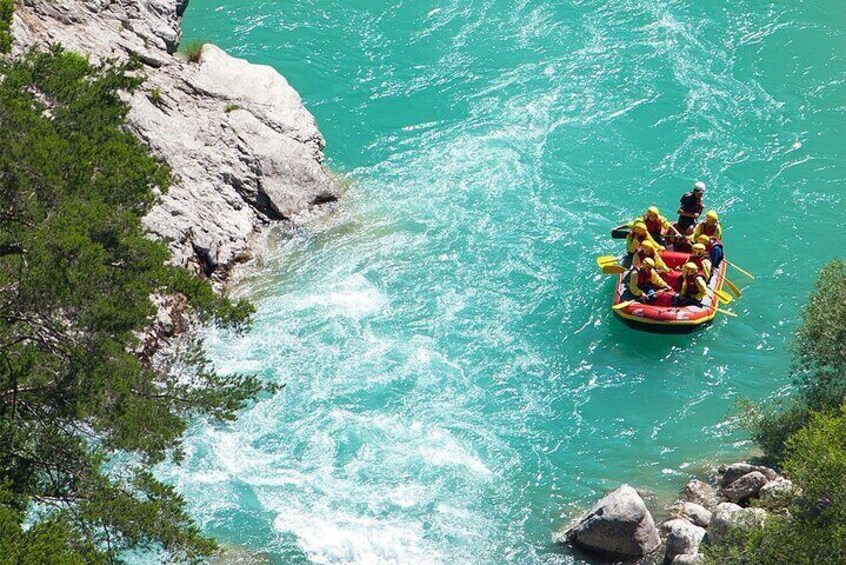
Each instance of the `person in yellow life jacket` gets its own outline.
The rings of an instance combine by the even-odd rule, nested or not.
[[[634,253],[639,250],[643,241],[651,241],[657,245],[649,233],[645,223],[641,220],[637,220],[633,225],[626,239],[627,255],[622,264],[627,267],[631,266]]]
[[[664,245],[663,230],[671,231],[671,225],[669,221],[661,215],[657,207],[655,206],[650,206],[642,217],[642,221],[646,224],[647,230],[652,238],[654,240],[660,245]]]
[[[718,214],[715,211],[711,210],[707,212],[704,222],[699,223],[695,228],[691,237],[692,241],[697,241],[700,236],[704,235],[721,240],[722,236],[721,227]]]
[[[653,259],[646,257],[638,268],[633,269],[629,277],[629,286],[628,290],[630,294],[640,301],[650,302],[654,300],[656,295],[657,290],[666,289],[670,288],[657,271]]]
[[[701,302],[708,294],[708,288],[704,273],[698,269],[695,263],[689,262],[684,265],[682,272],[682,282],[680,292],[672,298],[674,305],[679,306],[696,305],[701,307]]]
[[[688,261],[695,264],[698,270],[704,273],[706,280],[710,280],[712,269],[712,263],[709,257],[706,246],[700,242],[693,245],[693,251]]]
[[[637,266],[641,265],[646,258],[650,258],[653,260],[656,270],[660,272],[669,272],[669,269],[658,252],[658,246],[652,241],[647,240],[642,242],[640,248],[635,253],[633,259],[633,265]]]

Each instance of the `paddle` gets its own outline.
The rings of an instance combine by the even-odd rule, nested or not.
[[[598,266],[603,267],[604,265],[613,264],[617,263],[618,259],[617,257],[610,255],[600,256],[596,258],[596,263],[597,261]]]
[[[727,305],[731,303],[734,299],[729,294],[721,290],[713,289],[714,294],[716,295],[720,302]]]
[[[728,310],[725,310],[717,307],[716,310],[717,311],[723,314],[727,315],[731,317],[737,318],[738,316],[737,314]]]
[[[738,287],[731,281],[724,277],[724,282],[728,287],[733,294],[738,298],[742,298],[742,293]]]
[[[675,231],[676,236],[681,237],[679,238],[683,238],[686,236],[684,236],[677,230],[673,224],[670,224],[670,228],[671,228],[674,233]]]
[[[751,279],[755,279],[755,277],[751,274],[738,266],[730,262],[724,258],[723,260],[729,265],[733,267],[741,273],[750,278]]]
[[[613,310],[618,311],[626,308],[632,304],[639,301],[633,299],[621,302],[613,306],[612,307]]]
[[[640,301],[637,299],[634,299],[621,302],[616,305],[612,306],[612,310],[621,310],[629,306],[634,303]],[[663,293],[668,291],[668,289],[662,289],[655,292],[656,296]]]
[[[614,239],[626,239],[630,230],[630,228],[626,224],[622,224],[624,225],[619,226],[611,231],[611,237]]]
[[[627,269],[621,265],[612,264],[610,265],[603,265],[601,268],[602,272],[607,275],[612,275],[624,273]]]

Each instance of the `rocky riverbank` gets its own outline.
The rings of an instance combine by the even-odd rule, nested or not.
[[[680,491],[678,499],[665,511],[669,518],[660,525],[656,525],[652,514],[638,491],[625,484],[601,499],[585,514],[576,520],[556,536],[559,541],[570,544],[611,563],[627,562],[640,564],[691,565],[704,563],[700,548],[701,544],[720,544],[732,530],[761,527],[772,512],[780,512],[794,489],[793,483],[769,467],[742,462],[719,467],[709,482],[696,479],[690,481]]]
[[[12,28],[14,40],[12,57],[36,46],[60,45],[89,57],[93,63],[134,58],[143,63],[139,71],[145,82],[129,99],[131,109],[128,119],[131,129],[155,154],[171,166],[175,180],[168,192],[162,195],[143,222],[150,233],[169,242],[175,262],[217,279],[224,277],[233,265],[249,256],[252,236],[273,222],[284,219],[296,221],[297,215],[316,206],[335,201],[340,194],[322,164],[324,141],[311,114],[304,107],[298,94],[276,70],[232,57],[213,45],[204,45],[198,60],[191,62],[177,52],[181,37],[180,22],[188,0],[25,0],[16,7]]]
[[[174,262],[219,282],[224,280],[234,265],[248,258],[257,233],[281,219],[296,223],[300,214],[337,201],[340,192],[323,165],[324,140],[312,115],[305,109],[297,92],[272,68],[232,57],[211,44],[205,44],[198,56],[190,59],[177,51],[181,40],[180,22],[189,0],[24,0],[16,6],[12,26],[12,58],[36,47],[45,48],[57,44],[86,56],[94,63],[135,59],[141,63],[138,72],[145,81],[127,100],[130,107],[128,126],[158,158],[170,164],[174,183],[159,198],[142,222],[152,236],[168,241]],[[143,336],[139,352],[147,360],[173,336],[188,328],[189,322],[180,306],[185,302],[179,296],[155,297],[160,309],[148,333]]]

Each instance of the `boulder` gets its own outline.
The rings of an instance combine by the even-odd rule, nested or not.
[[[718,504],[718,498],[715,489],[709,484],[697,479],[694,479],[687,483],[683,488],[680,494],[683,501],[691,502],[702,506],[707,509],[712,509]]]
[[[677,555],[670,564],[672,565],[704,565],[704,559],[702,555],[697,553],[698,554],[689,554]]]
[[[714,512],[708,532],[709,543],[719,543],[723,540],[730,529],[735,528],[749,529],[762,527],[767,518],[767,514],[765,510],[760,508],[743,508],[735,504],[727,502],[718,505]]]
[[[653,519],[640,496],[634,488],[625,484],[598,501],[589,512],[577,521],[575,525],[567,529],[564,534],[568,541],[587,551],[611,557],[626,558],[639,557],[653,552],[660,546],[661,540]]]
[[[722,494],[729,502],[742,503],[747,501],[751,498],[757,496],[762,487],[768,482],[767,476],[757,471],[752,472],[744,475],[722,488]]]
[[[703,528],[707,528],[712,518],[712,513],[700,504],[681,501],[671,509],[671,515],[684,519],[695,525]]]
[[[774,480],[767,483],[761,488],[758,494],[763,507],[773,509],[786,506],[790,499],[795,495],[797,490],[792,481],[783,477],[779,477]]]
[[[718,471],[721,475],[720,485],[726,486],[734,482],[738,479],[745,475],[753,472],[757,472],[763,474],[769,480],[775,480],[778,476],[777,472],[768,467],[746,463],[737,463],[729,465],[723,465],[719,467]]]
[[[699,546],[706,532],[704,528],[695,525],[684,519],[679,518],[670,521],[669,526],[669,531],[666,542],[665,563],[669,564],[673,562],[674,558],[679,555],[698,553]]]

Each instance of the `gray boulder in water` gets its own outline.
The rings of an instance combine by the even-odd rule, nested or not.
[[[625,484],[620,487],[597,502],[588,513],[578,520],[576,524],[565,531],[565,536],[568,541],[587,551],[613,557],[629,558],[642,556],[657,550],[661,543],[660,536],[653,519],[643,500],[634,488]]]

